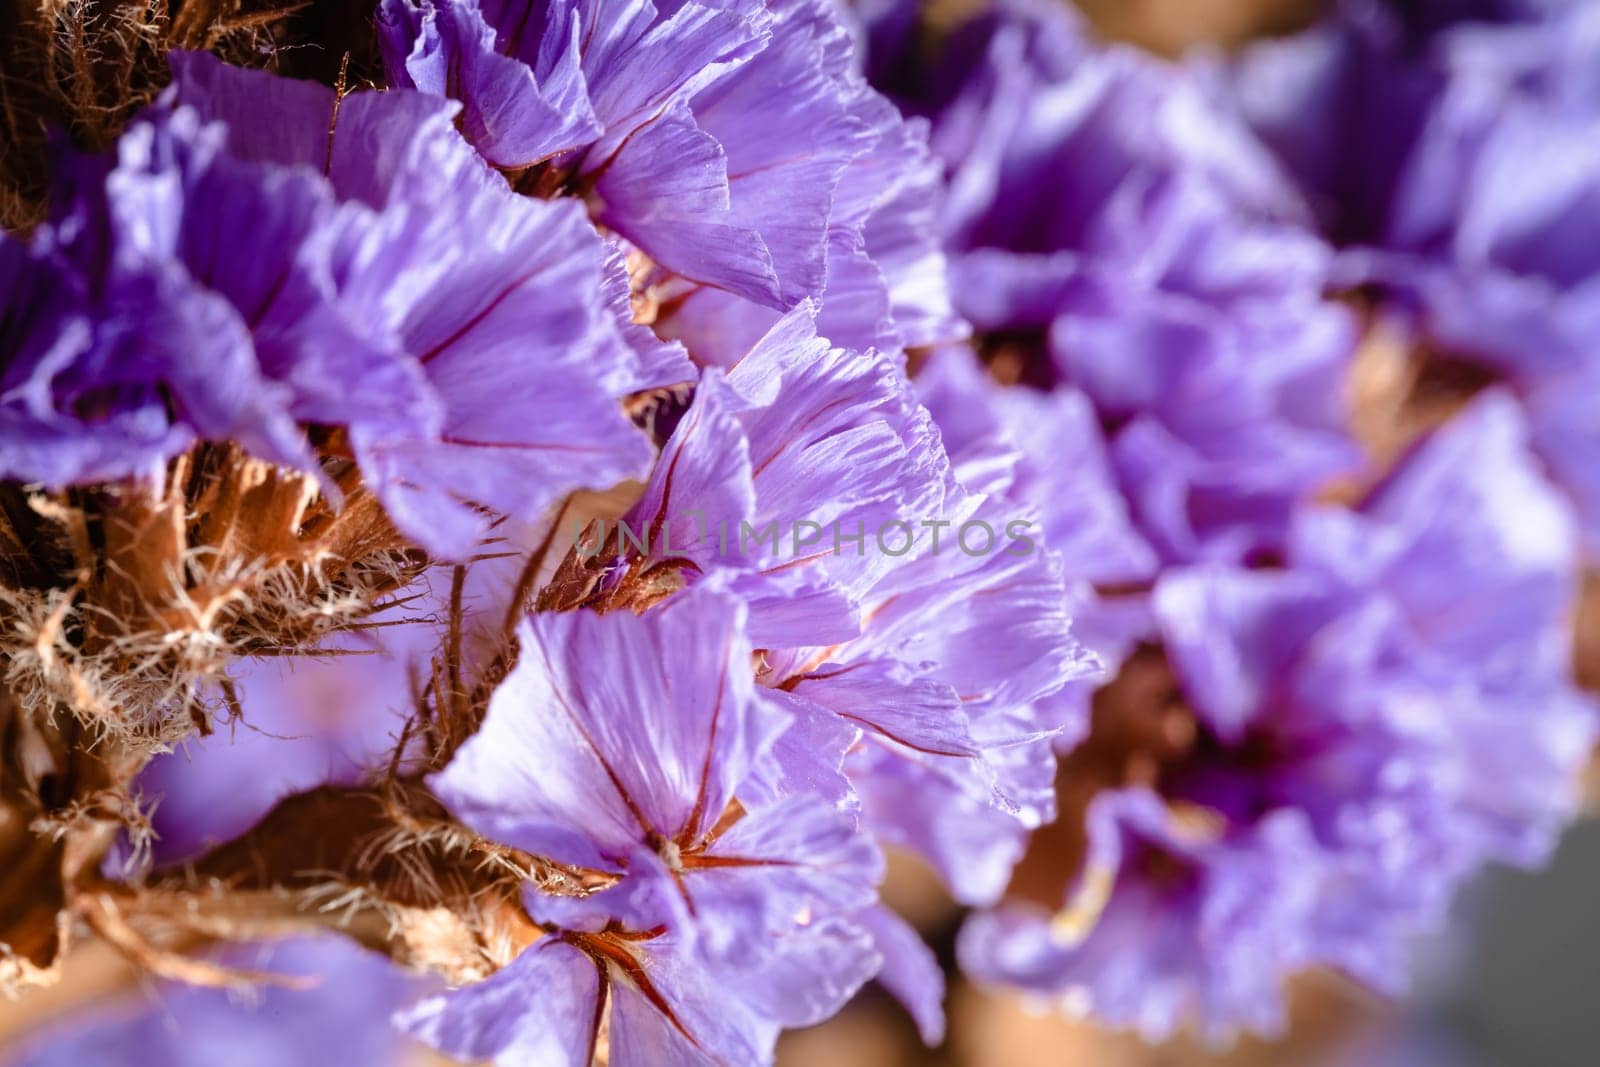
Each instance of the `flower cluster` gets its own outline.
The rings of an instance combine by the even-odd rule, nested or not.
[[[1593,411],[1600,396],[1600,371],[1593,354],[1600,267],[1593,230],[1600,177],[1594,146],[1600,107],[1600,10],[1592,4],[1439,5],[1428,17],[1406,20],[1377,5],[1350,4],[1329,22],[1288,40],[1254,47],[1227,77],[1242,112],[1307,189],[1326,233],[1342,247],[1334,281],[1343,288],[1367,290],[1375,309],[1404,340],[1372,373],[1413,382],[1401,421],[1425,425],[1444,417],[1478,390],[1498,383],[1518,394],[1539,455],[1579,512],[1589,555],[1600,550],[1600,492],[1590,460],[1600,435]]]
[[[380,0],[335,80],[288,77],[282,56],[335,44],[314,19],[272,23],[253,66],[173,49],[151,97],[104,146],[57,137],[43,218],[0,244],[0,868],[0,952],[0,990],[70,982],[69,953],[93,938],[163,983],[163,1010],[27,1042],[17,1062],[213,1062],[237,1042],[272,1060],[391,1063],[409,1039],[468,1063],[768,1064],[784,1030],[820,1024],[876,979],[938,1044],[947,974],[917,930],[879,899],[890,854],[914,857],[964,910],[959,967],[1161,1039],[1187,1022],[1208,1038],[1281,1027],[1284,977],[1332,966],[1386,991],[1402,986],[1408,936],[1441,922],[1456,888],[1486,862],[1539,863],[1573,812],[1596,710],[1573,681],[1571,616],[1597,506],[1593,276],[1583,235],[1600,167],[1581,134],[1600,98],[1592,17],[1509,4],[1403,19],[1355,3],[1307,35],[1185,68],[1092,40],[1060,5],[1006,0],[949,25],[904,2],[845,9],[820,0]],[[273,988],[265,1008],[304,1024],[279,1028],[198,986],[296,985],[306,970],[329,977],[327,996]],[[1536,193],[1508,185],[1508,168],[1529,152],[1547,161]]]
[[[1572,811],[1595,725],[1592,704],[1573,686],[1571,621],[1580,557],[1572,507],[1546,480],[1545,425],[1496,388],[1411,452],[1369,439],[1371,339],[1359,344],[1362,306],[1328,297],[1367,282],[1431,285],[1425,267],[1336,249],[1317,225],[1325,194],[1300,167],[1284,167],[1235,103],[1253,92],[1285,140],[1388,135],[1408,97],[1387,81],[1357,114],[1315,119],[1326,70],[1288,49],[1326,48],[1325,35],[1259,46],[1233,82],[1092,42],[1053,7],[1016,3],[970,21],[937,50],[904,52],[916,29],[914,9],[880,11],[871,24],[882,85],[933,122],[931,141],[951,176],[943,223],[958,308],[975,327],[973,344],[932,349],[916,380],[959,473],[976,482],[1006,469],[1012,498],[1040,509],[1044,542],[1064,559],[1078,632],[1112,670],[1110,684],[1073,683],[1051,700],[1062,759],[1059,822],[1036,835],[1001,904],[970,919],[959,946],[967,973],[1057,1000],[1066,1008],[1162,1039],[1187,1022],[1211,1039],[1283,1028],[1282,978],[1307,967],[1332,966],[1383,990],[1404,986],[1408,934],[1439,925],[1456,885],[1486,860],[1537,864]],[[1402,198],[1407,188],[1365,143],[1317,146],[1360,187]],[[1434,212],[1447,162],[1411,177],[1417,212]],[[1457,293],[1437,304],[1471,315],[1491,302]],[[1501,195],[1505,211],[1529,211],[1529,197]],[[1482,781],[1524,783],[1488,799]],[[1390,155],[1413,151],[1396,132]]]

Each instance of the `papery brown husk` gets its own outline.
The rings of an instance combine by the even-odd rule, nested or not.
[[[203,445],[174,461],[159,480],[52,493],[8,483],[0,485],[0,870],[0,943],[11,948],[0,983],[7,989],[54,981],[59,960],[80,920],[79,894],[98,879],[99,864],[119,834],[126,834],[136,854],[149,837],[146,818],[133,786],[151,756],[235,713],[226,668],[235,657],[293,654],[314,647],[337,630],[358,628],[393,599],[427,562],[399,537],[347,464],[332,460],[324,476],[343,491],[337,508],[318,479],[253,461],[230,447]]]

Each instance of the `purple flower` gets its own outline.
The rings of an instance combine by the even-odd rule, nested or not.
[[[224,1061],[247,1067],[273,1067],[287,1062],[344,1064],[348,1067],[387,1067],[418,1051],[390,1023],[389,1014],[426,989],[429,983],[408,977],[385,960],[356,947],[344,938],[295,938],[261,946],[235,946],[222,955],[222,963],[310,979],[307,988],[266,987],[245,1001],[226,990],[168,983],[130,995],[102,997],[90,1011],[70,1014],[24,1043],[3,1061],[10,1067],[138,1067],[202,1067]]]
[[[1387,991],[1404,983],[1406,936],[1440,923],[1457,883],[1487,860],[1537,864],[1576,807],[1578,778],[1595,735],[1595,708],[1569,682],[1566,618],[1574,592],[1575,537],[1570,514],[1534,464],[1516,408],[1505,395],[1490,395],[1433,439],[1355,511],[1308,512],[1295,527],[1285,570],[1255,572],[1211,566],[1169,571],[1157,583],[1152,603],[1160,643],[1145,646],[1096,700],[1096,732],[1073,760],[1080,771],[1100,764],[1111,786],[1088,805],[1085,848],[1072,890],[1059,909],[1018,900],[975,918],[962,937],[963,963],[976,975],[1047,993],[1110,1022],[1162,1038],[1189,1020],[1211,1039],[1282,1025],[1281,977],[1309,966],[1334,966]]]
[[[948,464],[931,421],[917,403],[903,372],[890,357],[836,347],[817,335],[810,304],[789,313],[726,371],[707,369],[667,440],[641,498],[623,519],[630,530],[648,534],[648,552],[628,545],[619,531],[602,530],[605,541],[568,560],[570,573],[557,574],[551,606],[647,604],[671,592],[693,575],[720,569],[733,572],[732,587],[750,606],[751,638],[760,646],[778,643],[829,643],[858,633],[861,595],[897,564],[900,555],[876,550],[874,534],[888,523],[940,515],[948,482]],[[842,542],[865,529],[859,550]]]
[[[118,353],[138,344],[157,351],[193,340],[194,327],[178,315],[163,316],[160,324],[147,319],[139,341],[120,331],[95,328],[81,281],[73,272],[0,233],[0,279],[7,297],[0,319],[0,430],[4,443],[0,471],[5,477],[56,485],[150,473],[168,456],[184,448],[194,431],[171,422],[156,383],[99,381],[92,368],[108,366]]]
[[[946,163],[951,187],[943,220],[960,310],[976,328],[975,352],[939,349],[920,362],[918,385],[941,429],[963,486],[1039,512],[1042,542],[1061,557],[1076,634],[1113,670],[1151,630],[1147,593],[1161,566],[1198,560],[1255,561],[1281,554],[1293,507],[1356,458],[1341,429],[1340,378],[1354,342],[1353,322],[1321,297],[1330,254],[1304,227],[1305,209],[1261,146],[1206,95],[1201,81],[1130,52],[1098,47],[1059,6],[1007,2],[958,26],[929,63],[874,64],[904,105],[931,116],[933,147]],[[1081,680],[1036,701],[1035,713],[1065,751],[1087,732],[1091,683]],[[874,42],[891,28],[892,16],[881,17]]]
[[[767,1062],[779,1027],[810,1025],[832,1014],[882,963],[869,932],[852,915],[873,905],[882,859],[851,816],[816,798],[798,795],[768,803],[745,799],[742,788],[789,721],[754,685],[742,605],[705,585],[644,614],[579,612],[537,615],[522,627],[522,659],[492,697],[487,720],[431,784],[453,813],[486,836],[619,884],[579,901],[528,891],[526,906],[548,933],[495,977],[422,1006],[409,1016],[408,1028],[451,1054],[523,1063],[536,1047],[553,1061],[587,1062],[606,997],[612,999],[611,1056],[625,1063],[672,1053],[688,1062]]]
[[[1565,0],[1533,1],[1519,5],[1519,17],[1513,25],[1463,26],[1446,36],[1444,46],[1450,65],[1460,71],[1498,79],[1505,85],[1538,95],[1553,104],[1592,111],[1600,97],[1600,68],[1595,61],[1600,52],[1600,9],[1588,2],[1570,3]]]
[[[1081,391],[1065,385],[1050,391],[1005,387],[993,378],[969,349],[951,346],[932,352],[914,380],[919,396],[937,422],[960,483],[973,491],[1000,492],[1019,504],[1036,508],[1046,544],[1060,556],[1073,579],[1104,585],[1128,584],[1151,579],[1159,566],[1155,554],[1132,524],[1127,503],[1119,491],[1092,403]],[[1073,463],[1058,462],[1060,457],[1073,457]]]
[[[971,917],[961,933],[960,952],[963,969],[979,981],[1002,982],[1054,999],[1065,1012],[1136,1030],[1149,1041],[1163,1041],[1192,1018],[1207,1039],[1221,1044],[1240,1027],[1271,1034],[1283,1028],[1279,977],[1305,963],[1305,947],[1297,936],[1319,873],[1312,865],[1318,857],[1304,825],[1293,815],[1269,820],[1232,848],[1205,839],[1205,828],[1188,826],[1155,794],[1138,789],[1100,794],[1088,814],[1089,851],[1074,905],[1057,911],[1031,904],[1011,903]]]
[[[1382,483],[1355,513],[1326,510],[1303,515],[1290,553],[1295,566],[1332,575],[1341,586],[1379,597],[1403,621],[1408,664],[1453,701],[1447,730],[1461,747],[1465,782],[1497,781],[1499,789],[1485,793],[1472,787],[1461,797],[1462,822],[1474,828],[1481,852],[1507,862],[1531,866],[1544,861],[1555,836],[1573,814],[1572,780],[1590,748],[1595,721],[1592,703],[1572,687],[1570,616],[1578,593],[1579,541],[1575,517],[1530,451],[1531,431],[1510,394],[1496,389],[1483,396]]]
[[[974,496],[948,505],[942,515],[950,540],[936,550],[929,539],[898,568],[873,585],[863,598],[861,634],[824,647],[768,648],[760,676],[804,722],[828,716],[858,739],[841,763],[844,774],[859,795],[866,824],[883,839],[921,853],[960,900],[985,903],[1000,894],[1030,831],[1054,817],[1055,724],[1042,719],[1035,705],[1098,666],[1074,641],[1059,563],[1033,541],[1002,541],[1020,512]],[[808,765],[780,751],[779,788],[809,779]],[[990,553],[968,552],[986,541],[991,529],[999,542]]]
[[[195,114],[154,115],[125,134],[113,157],[76,160],[78,195],[71,189],[57,217],[28,248],[8,240],[2,253],[9,282],[5,359],[7,448],[2,473],[15,480],[47,480],[53,486],[150,474],[198,437],[233,438],[265,459],[306,466],[311,458],[289,411],[290,389],[268,380],[254,353],[247,325],[225,295],[206,291],[175,258],[179,239],[194,240],[199,234],[179,229],[183,171],[201,171],[217,152],[218,133],[202,129]],[[266,222],[267,246],[286,258],[305,237],[305,217],[316,201],[262,181],[249,187],[256,200],[242,207]],[[415,399],[413,391],[398,397],[402,410]],[[351,358],[357,367],[369,353],[358,348]],[[201,349],[210,356],[203,364],[193,357]],[[269,198],[281,206],[268,213]]]
[[[172,90],[125,133],[112,155],[66,161],[71,180],[52,219],[27,249],[8,244],[0,255],[9,279],[4,378],[7,476],[57,485],[150,474],[196,439],[236,441],[262,459],[315,471],[317,462],[304,426],[342,433],[326,450],[351,454],[397,525],[432,551],[457,558],[471,552],[491,512],[531,518],[573,487],[608,485],[641,469],[649,453],[608,389],[638,358],[622,338],[603,297],[604,248],[578,210],[514,196],[450,129],[450,106],[418,93],[354,93],[337,102],[331,89],[224,66],[207,55],[177,53]],[[54,293],[50,301],[29,300],[40,287]]]
[[[1600,270],[1593,205],[1600,201],[1600,157],[1593,149],[1600,116],[1600,9],[1578,5],[1559,17],[1507,25],[1460,25],[1438,31],[1425,49],[1410,48],[1398,26],[1369,10],[1332,22],[1286,42],[1259,46],[1245,57],[1232,78],[1242,108],[1319,202],[1331,234],[1348,245],[1334,276],[1341,285],[1367,287],[1414,330],[1423,375],[1430,366],[1472,366],[1478,378],[1508,384],[1522,399],[1540,456],[1580,508],[1589,552],[1600,551],[1600,496],[1587,459],[1600,439],[1591,411],[1600,395],[1600,364],[1592,357],[1600,327]]]
[[[927,413],[917,404],[903,372],[885,357],[831,347],[816,336],[806,309],[794,311],[726,372],[707,369],[626,524],[653,537],[649,552],[611,540],[567,560],[544,606],[645,606],[714,572],[747,604],[761,681],[797,720],[775,747],[759,778],[774,797],[817,791],[846,806],[861,802],[869,826],[881,836],[923,851],[964,899],[989,900],[1001,889],[1026,837],[1052,810],[1053,724],[1040,723],[1033,706],[1091,668],[1071,635],[1060,566],[1030,536],[1031,512],[957,487]]]
[[[226,723],[210,737],[192,739],[180,748],[155,758],[139,777],[136,789],[150,804],[153,831],[152,858],[159,867],[188,860],[245,832],[288,795],[329,784],[358,785],[385,769],[414,707],[413,678],[427,675],[431,658],[443,635],[436,626],[390,624],[384,629],[335,639],[300,656],[241,661],[232,665],[230,682],[237,697],[239,720]]]
[[[426,1000],[396,1016],[402,1029],[454,1057],[504,1064],[543,1063],[582,1066],[594,1060],[602,1022],[609,1008],[609,1061],[620,1065],[770,1063],[781,1017],[807,1020],[820,994],[837,1008],[869,974],[877,959],[861,931],[821,919],[804,932],[802,951],[789,954],[781,940],[768,946],[764,963],[784,960],[778,970],[745,971],[712,970],[671,930],[631,928],[614,916],[636,909],[624,885],[583,901],[553,898],[529,902],[530,910],[549,931],[507,966],[482,983]]]
[[[850,37],[829,6],[816,0],[786,0],[776,5],[683,3],[656,7],[647,0],[567,0],[555,5],[467,0],[387,0],[380,10],[380,40],[391,82],[463,100],[463,132],[485,157],[529,194],[582,196],[597,221],[640,249],[665,274],[645,280],[672,306],[690,302],[676,331],[714,358],[759,335],[780,311],[807,297],[823,297],[829,334],[845,344],[911,343],[955,332],[936,243],[923,221],[933,210],[936,181],[921,138],[853,70]],[[760,324],[730,340],[731,317]]]
[[[981,33],[952,37],[950,65],[967,73],[961,89],[935,110],[932,144],[948,168],[950,189],[943,221],[958,309],[974,325],[977,349],[998,376],[1041,388],[1071,385],[1093,404],[1119,488],[1142,536],[1164,562],[1245,560],[1279,550],[1291,507],[1355,459],[1342,431],[1339,380],[1355,340],[1347,313],[1322,300],[1330,253],[1303,225],[1303,208],[1264,150],[1207,97],[1199,80],[1128,51],[1084,46],[1076,63],[1063,58],[1073,31],[1036,8],[1002,9]]]
[[[945,218],[959,307],[976,329],[975,353],[944,347],[921,360],[918,380],[963,486],[1040,509],[1043,540],[1064,559],[1076,631],[1118,674],[1108,687],[1076,683],[1035,703],[1035,720],[1059,727],[1065,824],[1040,833],[1004,904],[976,914],[962,935],[961,958],[969,974],[1059,999],[1067,1008],[1162,1039],[1188,1021],[1211,1040],[1282,1025],[1282,977],[1307,967],[1334,966],[1386,990],[1402,981],[1408,935],[1439,923],[1458,883],[1487,860],[1538,863],[1573,810],[1575,779],[1594,734],[1593,708],[1570,684],[1567,615],[1574,592],[1572,522],[1527,453],[1529,435],[1504,395],[1488,399],[1376,489],[1358,511],[1305,511],[1311,494],[1354,463],[1338,403],[1356,335],[1351,317],[1324,300],[1323,288],[1351,271],[1308,231],[1309,215],[1265,152],[1207,94],[1201,77],[1081,43],[1047,13],[1008,5],[949,39],[946,67],[963,72],[962,90],[922,99],[953,185]],[[1360,224],[1391,160],[1360,158],[1347,224]],[[1390,101],[1374,95],[1368,113],[1400,128],[1417,113],[1403,83]],[[1052,895],[1051,862],[1071,881]],[[1299,100],[1324,90],[1310,78]],[[1583,432],[1574,407],[1566,432]]]
[[[975,491],[996,493],[1018,508],[1038,514],[1040,542],[1061,560],[1074,634],[1112,674],[1150,630],[1147,590],[1161,569],[1155,552],[1136,529],[1116,479],[1093,404],[1081,391],[1063,384],[1050,391],[1007,387],[994,380],[970,349],[952,346],[931,353],[915,380],[920,395],[938,424],[959,482]],[[1089,696],[1102,677],[1076,679],[1038,706],[1044,722],[1059,729],[1054,744],[1064,753],[1081,740],[1089,728]]]

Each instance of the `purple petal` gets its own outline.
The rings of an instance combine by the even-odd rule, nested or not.
[[[398,1027],[446,1054],[464,1060],[493,1060],[584,1067],[591,1062],[600,1023],[601,991],[597,966],[579,949],[554,937],[546,937],[521,953],[513,962],[482,982],[425,1000],[395,1015]]]
[[[884,959],[884,966],[876,977],[912,1015],[924,1043],[932,1049],[942,1043],[947,1029],[943,1005],[946,988],[945,978],[932,951],[909,924],[883,906],[874,906],[858,914],[857,918],[871,932],[875,946]]]
[[[686,103],[679,102],[633,135],[599,174],[594,188],[603,205],[596,218],[640,246],[655,259],[688,278],[716,285],[761,304],[783,306],[772,258],[758,230],[732,212],[729,202],[727,159],[721,143],[700,127]]]
[[[645,615],[541,614],[521,627],[522,659],[492,697],[486,723],[433,780],[436,791],[459,817],[494,839],[574,863],[613,869],[640,845],[701,837],[719,817],[761,750],[771,743],[770,725],[754,721],[748,665],[751,652],[742,633],[743,612],[738,604],[709,589],[696,589]]]
[[[591,111],[578,66],[579,24],[576,14],[553,28],[553,39],[564,29],[568,38],[562,61],[555,64],[549,84],[543,86],[527,64],[498,52],[497,36],[475,4],[434,0],[385,0],[378,10],[379,41],[390,83],[462,101],[461,132],[488,162],[500,168],[515,169],[538,163],[560,152],[593,141],[603,130]]]

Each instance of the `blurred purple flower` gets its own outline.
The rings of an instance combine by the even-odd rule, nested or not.
[[[393,1067],[417,1048],[391,1025],[390,1014],[429,987],[427,982],[407,976],[385,959],[360,948],[342,937],[290,939],[259,947],[235,946],[222,956],[224,963],[310,979],[308,988],[265,987],[240,999],[238,992],[166,982],[140,995],[101,998],[89,1011],[70,1014],[14,1050],[2,1061],[9,1067],[205,1067],[224,1062],[245,1067],[280,1067],[284,1063],[339,1064],[343,1067]]]
[[[1151,629],[1147,592],[1161,568],[1156,553],[1135,527],[1116,479],[1093,405],[1081,391],[1065,384],[1048,391],[1002,386],[968,348],[951,346],[932,352],[915,379],[919,394],[938,424],[958,481],[973,490],[997,494],[1015,507],[1038,514],[1041,543],[1060,559],[1074,635],[1112,674]],[[1099,674],[1070,681],[1059,693],[1043,697],[1036,708],[1042,724],[1058,729],[1054,744],[1063,753],[1081,741],[1089,729],[1089,697],[1105,676]]]
[[[1296,525],[1286,570],[1246,571],[1208,566],[1167,572],[1152,601],[1164,662],[1194,731],[1161,757],[1150,782],[1101,793],[1088,809],[1088,848],[1074,888],[1060,911],[1016,902],[975,918],[962,937],[962,962],[975,976],[1022,985],[1158,1039],[1191,1019],[1209,1039],[1224,1040],[1240,1027],[1270,1031],[1282,1026],[1281,978],[1307,966],[1333,966],[1391,992],[1405,982],[1407,934],[1439,924],[1457,883],[1487,860],[1536,865],[1575,811],[1578,779],[1596,734],[1595,707],[1570,684],[1567,614],[1574,596],[1575,538],[1571,514],[1539,474],[1514,403],[1499,393],[1484,398],[1409,460],[1356,511],[1311,512]]]
[[[950,187],[943,222],[957,307],[975,328],[979,352],[1000,377],[1044,389],[1070,385],[1092,403],[1119,488],[1142,536],[1164,562],[1241,561],[1279,549],[1292,505],[1355,461],[1341,428],[1340,378],[1355,341],[1351,316],[1322,298],[1331,254],[1304,226],[1304,207],[1264,150],[1185,73],[1130,51],[1082,44],[1073,56],[1074,26],[1040,7],[1004,5],[952,38],[944,65],[965,80],[933,108],[933,147],[946,163]]]
[[[1346,245],[1333,279],[1346,287],[1365,286],[1412,323],[1425,358],[1462,361],[1514,389],[1524,404],[1542,460],[1580,508],[1588,551],[1600,553],[1600,487],[1589,459],[1600,442],[1600,362],[1594,358],[1600,333],[1600,151],[1600,7],[1582,4],[1542,19],[1504,24],[1449,22],[1419,47],[1410,43],[1398,23],[1372,7],[1358,7],[1296,38],[1254,46],[1230,74],[1241,108],[1310,192],[1332,236]]]
[[[151,858],[158,867],[191,860],[249,830],[280,801],[293,794],[331,784],[354,786],[375,778],[389,763],[416,702],[415,679],[428,676],[432,658],[444,637],[441,628],[424,623],[387,622],[379,616],[380,629],[338,637],[300,655],[236,661],[230,668],[230,683],[238,700],[238,721],[229,721],[209,737],[193,738],[175,750],[155,757],[138,777],[137,789],[153,809]]]

